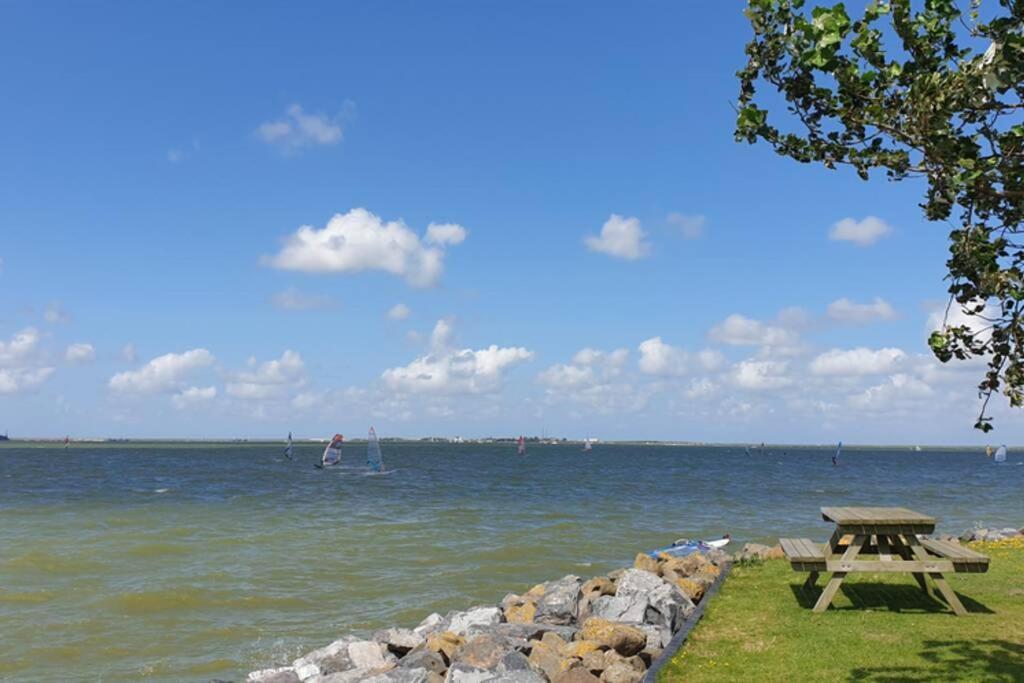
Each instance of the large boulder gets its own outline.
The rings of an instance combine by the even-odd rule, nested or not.
[[[631,610],[618,619],[600,614],[597,609],[603,598],[594,605],[593,611],[594,615],[619,621],[642,622],[658,626],[674,632],[681,620],[694,610],[693,602],[675,585],[658,576],[642,570],[630,569],[625,572],[618,582],[615,600],[620,602],[607,606],[611,608],[628,602]],[[644,613],[640,618],[635,618],[635,611],[642,602],[646,602]]]
[[[634,563],[634,568],[652,573],[653,574],[658,575],[660,571],[659,561],[646,553],[638,553],[635,558]]]
[[[315,677],[309,680],[313,683],[361,683],[374,674],[370,670],[359,668]]]
[[[411,651],[399,660],[398,668],[422,669],[439,674],[443,674],[447,668],[447,664],[442,655],[424,646]]]
[[[419,646],[425,643],[425,637],[419,633],[409,629],[401,628],[392,628],[380,631],[374,634],[373,639],[382,644],[391,652],[400,657]]]
[[[486,680],[485,683],[547,683],[548,679],[541,674],[531,669],[520,670],[505,672]]]
[[[542,641],[535,641],[530,653],[529,661],[533,668],[542,672],[550,679],[554,679],[557,675],[570,669],[577,665],[580,660],[575,658],[563,656],[556,646]]]
[[[503,617],[501,608],[494,606],[476,607],[466,611],[450,613],[446,620],[448,625],[447,630],[460,635],[466,635],[476,629],[489,627],[501,623]]]
[[[467,664],[454,664],[449,668],[445,679],[445,683],[482,683],[495,679],[495,673],[491,671],[474,667]]]
[[[464,637],[449,631],[433,634],[427,639],[426,644],[427,649],[438,654],[444,658],[447,665],[451,663],[454,653],[465,641]]]
[[[444,619],[439,613],[432,613],[422,620],[413,630],[417,634],[426,637],[436,632],[445,630],[445,624]]]
[[[552,632],[558,634],[562,639],[567,641],[572,640],[579,629],[574,626],[563,626],[551,624],[539,624],[534,622],[522,624],[518,623],[503,623],[490,628],[489,632],[508,638],[516,638],[524,640],[541,639],[545,633]]]
[[[348,646],[354,642],[359,642],[355,637],[345,637],[333,642],[329,645],[310,652],[293,661],[292,666],[298,678],[302,681],[318,676],[349,670],[355,668],[348,651]]]
[[[594,675],[584,667],[578,666],[557,675],[552,679],[552,683],[600,683],[600,679]]]
[[[506,655],[514,649],[508,639],[492,634],[483,634],[468,638],[465,642],[456,649],[453,655],[452,662],[468,665],[475,668],[490,670],[496,669]]]
[[[627,596],[603,596],[596,599],[589,607],[589,615],[618,622],[640,622],[644,620],[649,603],[645,595],[631,595]]]
[[[444,681],[443,677],[436,673],[420,668],[400,668],[385,673],[372,675],[362,679],[362,683],[438,683]]]
[[[584,623],[580,633],[583,640],[590,640],[605,648],[612,649],[624,656],[632,656],[643,650],[646,645],[647,637],[645,633],[637,628],[596,617],[590,617]]]
[[[559,580],[547,583],[543,594],[537,601],[537,610],[533,621],[540,623],[563,625],[572,624],[577,618],[581,587],[581,581],[579,577],[574,575],[568,575]]]
[[[301,680],[293,667],[280,667],[255,671],[249,673],[246,679],[246,683],[300,683]]]
[[[605,669],[601,674],[600,681],[604,683],[638,683],[643,680],[644,675],[644,671],[638,671],[625,662],[615,662]]]
[[[505,621],[513,623],[529,623],[533,622],[537,609],[535,602],[522,596],[513,594],[509,594],[502,600],[502,608],[504,613]]]
[[[375,641],[359,641],[348,644],[348,655],[355,668],[377,671],[394,667],[397,662],[397,658],[389,652],[386,646]]]

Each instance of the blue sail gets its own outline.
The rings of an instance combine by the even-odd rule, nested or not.
[[[293,452],[292,435],[289,431],[286,448],[285,446],[284,450],[284,454],[288,460],[293,460]]]
[[[375,430],[372,426],[369,431],[367,451],[367,465],[373,472],[382,472],[384,467],[380,446]]]

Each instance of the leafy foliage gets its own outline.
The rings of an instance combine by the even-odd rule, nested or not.
[[[954,0],[871,0],[859,18],[852,19],[843,3],[804,10],[804,0],[749,0],[746,12],[755,34],[746,48],[748,63],[739,73],[740,91],[736,140],[770,143],[778,153],[804,163],[818,162],[829,168],[851,166],[865,181],[873,169],[883,169],[891,181],[923,176],[928,184],[922,207],[928,220],[951,223],[948,269],[950,304],[962,307],[970,324],[945,325],[928,340],[940,361],[983,357],[989,366],[978,388],[984,402],[975,427],[988,432],[993,426],[985,411],[994,392],[1003,391],[1012,406],[1024,406],[1024,321],[1022,315],[1024,245],[1019,239],[1024,218],[1024,0],[1000,0],[981,18],[981,0],[973,0],[965,12]],[[769,85],[785,98],[795,132],[779,130],[757,101],[758,87]]]

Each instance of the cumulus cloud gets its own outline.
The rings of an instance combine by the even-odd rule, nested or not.
[[[889,373],[898,367],[907,357],[903,350],[896,348],[885,348],[874,350],[862,347],[847,350],[833,349],[819,355],[812,360],[810,366],[811,372],[816,375],[849,376],[856,376]]]
[[[599,235],[590,235],[585,237],[584,242],[591,251],[603,253],[618,258],[629,260],[637,260],[647,255],[650,250],[650,244],[646,240],[646,233],[641,226],[639,219],[631,217],[627,218],[613,213],[602,227]]]
[[[254,357],[249,359],[249,370],[235,374],[225,387],[226,393],[232,397],[250,400],[262,400],[285,396],[290,388],[304,385],[306,378],[305,364],[299,353],[291,350],[285,350],[280,358],[259,364]]]
[[[400,303],[393,306],[388,310],[387,315],[388,319],[395,320],[406,320],[411,314],[411,309],[405,304]]]
[[[879,321],[892,320],[897,317],[896,312],[890,304],[880,297],[875,297],[871,303],[856,303],[845,297],[837,300],[828,305],[826,313],[828,317],[836,322],[859,325]]]
[[[0,341],[0,365],[10,365],[24,360],[35,352],[41,337],[37,328],[29,327],[18,332],[7,342]]]
[[[537,382],[554,389],[568,389],[604,383],[619,375],[628,359],[628,349],[619,349],[609,352],[586,347],[575,354],[570,364],[556,364],[542,371],[537,377]]]
[[[668,376],[685,374],[688,370],[690,359],[688,353],[684,350],[665,343],[660,337],[655,337],[642,341],[638,348],[641,355],[638,363],[640,370],[646,374]]]
[[[70,363],[81,364],[92,362],[96,356],[94,347],[88,343],[73,343],[66,348],[65,355],[65,360]]]
[[[947,316],[945,306],[933,308],[926,321],[926,333],[943,329],[944,322],[947,327],[955,327],[964,326],[977,335],[980,340],[987,341],[991,336],[989,320],[998,319],[1001,315],[998,305],[976,299],[970,305],[971,309],[981,308],[980,314],[974,315],[968,313],[965,307],[954,301],[949,307]]]
[[[54,372],[54,368],[46,367],[4,368],[0,367],[0,394],[11,394],[23,392],[37,387],[46,381]]]
[[[461,244],[466,238],[468,233],[465,228],[457,224],[448,223],[444,224],[438,224],[433,223],[429,224],[424,238],[426,243],[440,246]]]
[[[33,389],[41,385],[54,373],[55,369],[39,362],[38,347],[41,337],[37,329],[30,327],[17,332],[8,342],[0,341],[0,394],[14,394]]]
[[[678,213],[670,213],[667,218],[667,222],[674,227],[678,229],[683,238],[691,240],[700,238],[703,234],[704,228],[706,221],[705,216],[701,215],[686,215]]]
[[[741,388],[759,390],[779,388],[793,384],[793,379],[787,376],[788,363],[784,361],[747,359],[736,364],[733,370],[732,377],[734,384]]]
[[[202,387],[191,386],[174,395],[172,398],[174,405],[179,409],[184,409],[199,404],[207,403],[215,398],[218,393],[215,386]]]
[[[533,352],[521,347],[500,347],[493,345],[480,350],[456,349],[451,346],[452,326],[450,321],[439,320],[431,336],[431,348],[429,353],[414,360],[405,366],[388,369],[383,372],[382,379],[386,387],[392,391],[402,393],[477,394],[496,391],[502,386],[504,370],[533,358]]]
[[[931,397],[935,391],[926,383],[905,373],[899,373],[891,376],[883,383],[869,387],[862,392],[851,397],[849,401],[852,406],[870,412],[884,412],[892,410],[908,401],[924,399]]]
[[[863,247],[872,245],[893,231],[891,227],[881,219],[874,216],[868,216],[860,221],[850,218],[845,218],[834,224],[829,233],[829,239],[836,241],[847,241]]]
[[[734,346],[788,346],[797,342],[797,335],[791,331],[780,326],[771,325],[737,314],[732,314],[720,323],[712,327],[708,335],[713,341]]]
[[[303,311],[332,308],[334,304],[330,296],[303,293],[294,288],[289,288],[271,296],[271,304],[278,309],[292,311]]]
[[[47,322],[54,323],[66,323],[70,321],[70,316],[63,307],[61,303],[57,301],[49,303],[44,312],[44,318]]]
[[[300,104],[292,104],[287,109],[283,118],[261,124],[257,129],[258,138],[268,144],[277,146],[287,151],[296,151],[305,147],[335,145],[342,141],[343,135],[342,122],[352,105],[348,103],[341,113],[331,117],[321,113],[314,114],[306,113]]]
[[[210,366],[216,359],[207,349],[197,348],[180,354],[170,353],[154,358],[141,368],[137,370],[118,373],[111,377],[108,383],[110,389],[123,393],[154,393],[180,391],[185,376],[198,369]]]
[[[403,278],[413,286],[426,287],[436,284],[443,271],[444,245],[457,244],[454,232],[455,225],[436,226],[433,238],[422,240],[401,221],[384,222],[377,216],[362,208],[356,208],[345,214],[335,214],[321,230],[311,226],[302,226],[287,240],[283,249],[276,256],[265,258],[265,262],[278,269],[311,272],[353,273],[369,270],[380,270]],[[459,242],[466,236],[463,228]]]

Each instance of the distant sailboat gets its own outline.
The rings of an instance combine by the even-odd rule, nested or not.
[[[70,441],[69,436],[66,435],[63,444],[64,444],[64,448],[66,451],[69,447]]]
[[[526,455],[526,446],[524,436],[520,435],[517,442],[517,455],[524,456]]]
[[[340,434],[335,434],[331,441],[325,449],[322,455],[320,463],[315,464],[315,467],[322,468],[339,465],[341,460],[342,446],[344,437]]]
[[[586,439],[583,446],[582,451],[585,452],[591,452],[592,450],[592,445],[590,440]]]
[[[993,449],[990,445],[986,445],[986,457],[992,457],[993,453]]]
[[[917,445],[912,449],[916,452],[921,452],[922,450],[921,446]]]
[[[371,471],[378,473],[383,472],[384,466],[379,442],[374,428],[372,426],[369,430],[367,452],[367,465]]]
[[[750,447],[748,446],[749,447],[745,447],[745,455],[750,456],[751,454]]]
[[[841,453],[842,446],[842,442],[840,441],[837,446],[837,448],[832,458],[832,462],[833,466],[838,466]]]
[[[289,461],[293,460],[293,450],[292,435],[289,431],[287,440],[287,444],[283,451],[285,456]]]
[[[1005,444],[1000,446],[995,452],[994,457],[994,462],[998,463],[1002,463],[1006,461],[1007,451]]]

